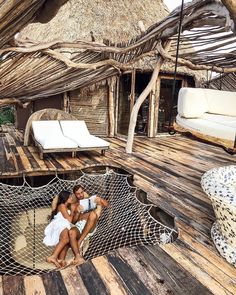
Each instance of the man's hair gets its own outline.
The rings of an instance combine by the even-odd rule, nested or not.
[[[75,195],[75,192],[81,188],[84,190],[84,187],[81,185],[75,185],[73,188],[73,192]]]

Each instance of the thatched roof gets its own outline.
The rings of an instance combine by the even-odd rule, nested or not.
[[[126,42],[140,34],[139,21],[142,21],[146,29],[155,23],[165,18],[169,13],[162,0],[147,0],[143,1],[137,0],[133,1],[127,0],[98,0],[94,1],[82,0],[70,0],[61,7],[55,17],[49,22],[45,24],[36,23],[30,24],[22,31],[22,35],[34,40],[42,42],[46,42],[54,40],[60,40],[72,42],[79,39],[91,41],[91,30],[96,42],[101,42],[105,39],[109,39],[113,42]]]
[[[69,0],[19,0],[0,0],[0,48],[5,45],[9,42],[14,42],[13,38],[15,34],[21,30],[24,26],[36,19],[38,14],[38,21],[45,13],[46,10],[48,15],[47,20],[48,22],[54,16],[58,10],[64,3]]]
[[[72,42],[78,39],[83,40],[92,40],[92,35],[96,42],[103,42],[104,38],[116,43],[128,41],[140,34],[139,22],[141,21],[146,29],[157,22],[162,20],[170,14],[163,0],[155,0],[136,1],[124,0],[119,1],[113,0],[100,0],[94,1],[82,0],[71,0],[61,7],[55,17],[49,22],[45,24],[36,23],[30,24],[22,30],[22,36],[42,42],[49,42],[55,40],[60,40]],[[145,57],[137,62],[135,66],[142,70],[146,69],[152,71],[156,62],[156,58]],[[200,71],[195,71],[191,70],[186,67],[179,67],[177,72],[187,75],[193,76],[196,81],[204,79],[205,74]],[[170,62],[166,62],[161,68],[166,72],[173,73],[174,69],[174,65]],[[175,45],[172,49],[175,50]]]
[[[126,42],[102,44],[95,42],[78,41],[74,43],[64,43],[59,41],[43,44],[36,44],[25,40],[21,40],[21,46],[13,48],[0,49],[0,54],[2,54],[2,62],[0,70],[0,98],[7,98],[12,99],[14,97],[24,102],[30,100],[55,94],[82,87],[88,86],[115,75],[120,74],[121,70],[132,69],[136,61],[145,56],[151,55],[158,59],[163,59],[173,62],[175,59],[175,51],[168,53],[163,49],[167,40],[172,38],[174,43],[176,42],[176,35],[178,27],[181,10],[177,9],[161,21],[156,23],[150,27],[142,34]],[[225,44],[231,42],[236,39],[232,32],[225,34],[220,38],[223,43],[218,42],[219,33],[225,32],[228,21],[229,14],[226,8],[219,2],[215,0],[201,0],[185,5],[183,13],[184,17],[182,26],[184,30],[190,30],[195,29],[188,34],[188,39],[193,40],[193,45],[201,43],[204,47],[196,52],[186,39],[186,35],[181,36],[181,44],[186,50],[181,52],[181,58],[187,58],[187,60],[179,59],[179,64],[186,65],[192,69],[212,69],[219,72],[226,66],[225,73],[231,71],[235,71],[236,54],[231,54],[230,59],[226,59],[229,53],[225,54],[219,53],[218,48]],[[77,51],[68,59],[59,52],[66,51],[65,47]],[[210,37],[213,43],[210,48],[205,49],[205,45],[209,43]],[[196,29],[197,28],[202,28],[203,25],[208,30]]]

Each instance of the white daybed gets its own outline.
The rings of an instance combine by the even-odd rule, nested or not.
[[[175,130],[182,132],[189,132],[199,138],[221,145],[230,150],[236,152],[236,145],[235,141],[236,137],[236,93],[234,92],[214,90],[210,89],[192,88],[183,88],[179,90],[178,103],[178,114],[176,118],[176,124],[174,124]]]
[[[77,151],[94,150],[101,150],[103,155],[105,152],[105,150],[109,148],[109,143],[104,140],[90,134],[84,121],[80,121],[70,120],[66,121],[54,120],[47,120],[45,121],[41,120],[39,121],[32,121],[32,127],[33,137],[36,145],[39,149],[40,155],[40,159],[43,159],[43,155],[46,153],[65,152],[72,152],[73,156]]]
[[[60,125],[64,136],[65,136],[70,139],[71,139],[77,143],[78,147],[83,148],[92,148],[96,147],[98,148],[105,149],[109,147],[109,143],[106,141],[96,136],[90,134],[90,133],[86,125],[85,121],[75,120],[60,120]]]

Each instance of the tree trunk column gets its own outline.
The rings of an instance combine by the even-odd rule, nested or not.
[[[160,70],[161,67],[164,61],[163,57],[159,56],[158,60],[156,64],[151,78],[148,84],[144,90],[140,95],[137,100],[132,110],[130,120],[128,132],[128,136],[126,148],[126,153],[132,153],[133,142],[134,138],[134,133],[137,120],[138,113],[140,108],[142,104],[150,93],[154,86],[158,77]],[[164,47],[165,51],[168,52],[170,48],[171,41],[168,41],[166,45]]]

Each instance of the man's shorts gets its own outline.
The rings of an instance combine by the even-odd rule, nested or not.
[[[85,226],[87,221],[85,220],[81,220],[79,221],[75,224],[75,225],[78,230],[79,230],[80,234],[82,234],[82,232]],[[91,237],[95,232],[97,228],[96,226],[93,231],[88,233],[87,237],[85,238]]]
[[[85,226],[87,221],[85,220],[81,220],[77,222],[76,223],[75,225],[78,230],[79,230],[80,234],[82,234],[82,232]]]

